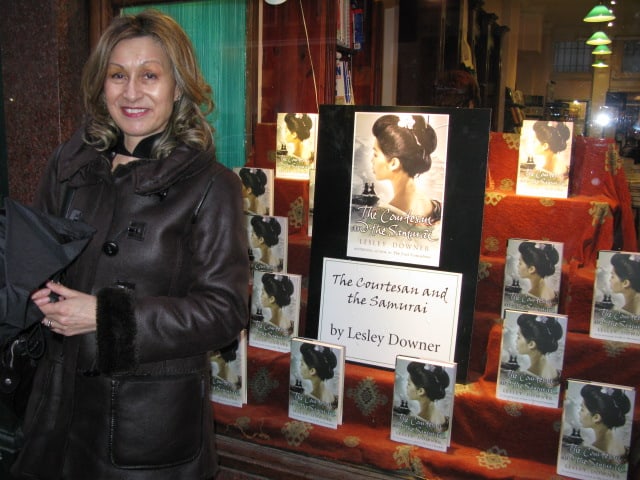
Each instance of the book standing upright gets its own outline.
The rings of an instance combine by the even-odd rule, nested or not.
[[[322,342],[311,339],[296,337],[291,340],[291,349],[289,399],[288,412],[290,418],[336,429],[342,422],[345,369],[345,350],[344,346]]]
[[[557,473],[574,478],[590,480],[627,480],[629,470],[629,456],[635,399],[635,389],[630,387],[597,382],[569,379],[563,405],[561,433],[557,459]]]
[[[394,393],[391,428],[391,440],[445,452],[450,445],[456,371],[456,363],[432,361],[413,357],[399,355],[396,359]]]

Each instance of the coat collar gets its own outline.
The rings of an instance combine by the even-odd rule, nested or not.
[[[188,178],[202,171],[209,165],[215,161],[215,151],[213,147],[205,151],[199,151],[181,143],[172,153],[169,157],[161,160],[141,159],[124,166],[130,168],[134,177],[134,190],[136,194],[147,195],[155,194],[163,191],[180,180]],[[111,164],[108,153],[101,153],[82,141],[83,131],[79,129],[63,147],[60,154],[60,181],[68,181],[71,186],[78,187],[95,184],[105,180],[112,181]]]

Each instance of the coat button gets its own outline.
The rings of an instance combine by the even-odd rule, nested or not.
[[[102,251],[108,256],[114,256],[118,253],[119,249],[118,244],[114,241],[108,241],[103,244]]]

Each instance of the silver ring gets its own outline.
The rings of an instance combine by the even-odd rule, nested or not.
[[[45,324],[46,324],[47,327],[50,328],[52,327],[52,321],[49,319],[47,319]]]

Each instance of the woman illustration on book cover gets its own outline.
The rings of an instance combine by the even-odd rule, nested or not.
[[[532,127],[535,134],[535,140],[532,153],[542,159],[542,162],[536,164],[536,168],[560,177],[568,177],[569,173],[569,166],[567,162],[559,153],[566,150],[571,135],[571,131],[567,125],[561,122],[536,121]]]
[[[301,357],[300,372],[302,378],[311,382],[312,388],[309,395],[334,409],[338,407],[338,398],[327,383],[330,380],[334,377],[334,371],[337,365],[337,358],[334,352],[329,347],[307,343],[303,343],[300,348]]]
[[[258,250],[260,255],[253,263],[253,269],[260,271],[283,271],[283,259],[279,257],[274,248],[279,244],[282,227],[276,218],[256,215],[250,218],[251,229],[250,236],[250,243],[251,247]]]
[[[409,377],[407,384],[407,397],[411,400],[418,402],[420,409],[417,415],[420,419],[424,420],[433,430],[439,433],[448,431],[450,419],[440,409],[437,402],[445,397],[450,383],[450,379],[448,373],[440,366],[426,364],[419,362],[410,362],[407,366],[407,370]]]
[[[234,390],[238,390],[241,385],[241,378],[234,367],[233,363],[237,358],[237,352],[239,344],[238,340],[234,340],[230,345],[214,352],[211,356],[211,360],[214,365],[214,376],[220,379],[231,386]]]
[[[612,267],[610,282],[611,292],[622,296],[624,300],[621,310],[635,316],[640,315],[640,255],[637,256],[623,253],[614,253],[610,260]]]
[[[239,173],[242,183],[242,194],[244,199],[245,211],[247,213],[261,215],[270,215],[268,203],[263,196],[265,194],[268,178],[266,174],[262,169],[250,168],[240,168]]]
[[[625,425],[626,421],[626,415],[630,412],[631,403],[629,398],[622,389],[606,387],[599,385],[588,384],[583,386],[580,392],[583,401],[579,413],[581,425],[585,428],[592,429],[595,435],[595,439],[590,446],[609,455],[621,458],[625,463],[630,449],[616,434],[616,429]]]
[[[518,265],[518,274],[520,278],[529,280],[531,285],[528,294],[543,300],[549,304],[558,304],[559,292],[555,291],[553,287],[547,284],[546,279],[555,274],[557,265],[560,259],[557,249],[551,244],[544,243],[540,244],[533,242],[526,241],[519,244],[518,249],[520,253],[520,257]]]
[[[405,215],[410,214],[421,219],[420,223],[429,225],[438,222],[441,218],[442,205],[439,201],[428,197],[427,193],[418,188],[415,182],[416,176],[428,172],[431,167],[431,155],[437,147],[437,138],[435,130],[426,121],[424,115],[401,115],[387,114],[378,118],[372,126],[372,132],[375,138],[373,148],[372,167],[376,181],[389,181],[393,188],[393,196],[386,206],[396,213]]]
[[[293,283],[289,277],[285,275],[279,275],[271,273],[266,273],[261,277],[262,285],[261,302],[262,306],[269,309],[271,313],[271,317],[268,321],[287,335],[292,335],[294,323],[284,312],[284,308],[291,304],[291,298],[294,292],[294,287]]]
[[[284,116],[284,120],[287,130],[285,139],[290,148],[288,150],[289,154],[311,164],[314,158],[314,151],[309,144],[309,140],[313,126],[313,121],[307,113],[288,113]]]
[[[530,360],[530,365],[527,372],[543,379],[558,386],[561,379],[561,372],[549,359],[548,355],[558,350],[560,341],[563,336],[563,327],[555,317],[531,314],[526,313],[519,316],[517,322],[519,328],[516,338],[516,349],[519,354],[528,356]]]

